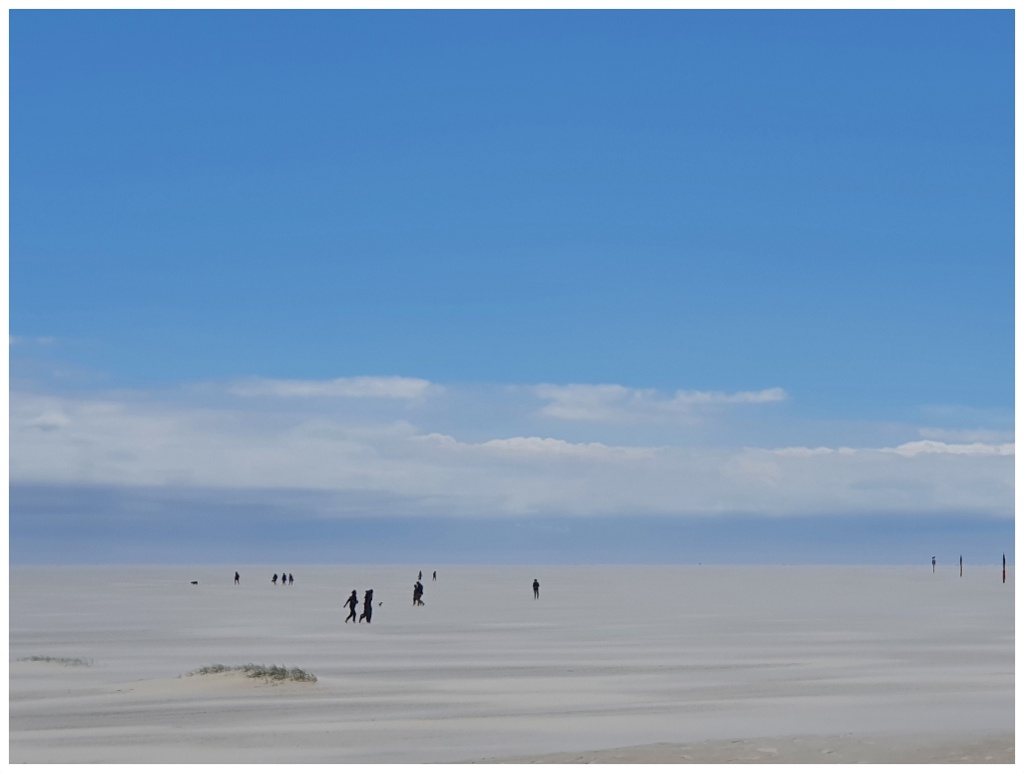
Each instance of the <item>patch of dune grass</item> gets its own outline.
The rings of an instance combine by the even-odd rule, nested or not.
[[[189,674],[190,676],[231,672],[241,672],[251,678],[259,678],[269,681],[317,682],[317,676],[298,668],[288,668],[283,666],[269,665],[257,665],[251,663],[239,666],[228,666],[221,664],[215,664],[203,667]]]
[[[41,662],[54,663],[66,666],[89,666],[92,664],[89,660],[78,658],[52,657],[50,656],[31,656],[17,659],[20,661]]]

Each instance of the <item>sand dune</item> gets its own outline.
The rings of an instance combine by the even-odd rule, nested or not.
[[[1010,762],[1014,755],[1014,603],[1012,582],[1002,586],[997,568],[960,578],[915,568],[811,567],[438,567],[439,581],[426,581],[425,607],[412,607],[411,594],[418,567],[293,567],[295,586],[272,586],[268,578],[282,567],[31,568],[12,570],[10,598],[10,762],[317,762],[321,763],[548,762]],[[236,673],[188,675],[212,663],[296,666],[317,675],[316,683],[269,683]],[[378,602],[372,625],[345,624],[342,603],[352,588],[371,588]],[[541,599],[534,601],[530,585],[534,576],[541,579]],[[242,586],[230,582],[235,569],[242,571]],[[27,662],[27,656],[66,659]]]

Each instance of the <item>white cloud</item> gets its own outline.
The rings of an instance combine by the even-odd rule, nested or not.
[[[957,443],[974,443],[1003,444],[1012,442],[1015,434],[1011,431],[1005,431],[985,429],[948,429],[932,427],[918,429],[919,434],[923,439]]]
[[[493,439],[478,443],[461,442],[449,435],[433,433],[421,436],[416,439],[430,442],[443,449],[465,451],[469,450],[498,453],[524,458],[534,457],[538,458],[557,457],[599,460],[600,459],[652,458],[657,449],[612,446],[601,443],[573,443],[562,439],[534,437],[514,437]]]
[[[885,448],[884,451],[910,457],[925,454],[947,454],[977,456],[1014,456],[1014,443],[991,444],[981,443],[953,444],[932,440],[922,440],[905,443],[894,448]]]
[[[437,392],[440,388],[423,379],[396,377],[356,377],[319,381],[303,380],[249,379],[230,386],[229,393],[244,397],[269,397],[292,398],[324,397],[331,398],[376,398],[412,400],[424,398],[432,392]]]
[[[853,449],[845,448],[813,447],[815,448],[803,447],[784,447],[771,450],[774,454],[779,456],[806,457],[826,455],[841,453],[854,453]]]
[[[571,443],[561,439],[533,437],[515,437],[490,440],[480,444],[480,448],[520,454],[546,456],[558,456],[597,459],[620,458],[649,458],[653,456],[654,449],[620,447],[611,446],[600,443]]]
[[[533,394],[548,402],[541,410],[542,415],[563,420],[594,422],[663,419],[667,416],[688,417],[699,407],[768,403],[783,401],[787,396],[785,390],[779,388],[731,393],[678,390],[668,397],[652,389],[636,389],[613,384],[593,385],[570,384],[566,385],[541,384],[532,388]]]
[[[67,427],[70,423],[70,419],[65,414],[58,410],[47,410],[37,416],[25,420],[24,425],[27,428],[32,428],[46,431],[57,430]]]
[[[32,345],[40,345],[44,346],[54,344],[56,339],[51,336],[19,336],[9,335],[9,346]]]
[[[623,407],[635,402],[641,394],[641,390],[632,390],[616,385],[570,385],[560,386],[547,384],[534,387],[533,391],[535,395],[550,402],[541,410],[542,414],[554,418],[576,421],[595,421],[612,420],[622,413]]]
[[[754,392],[747,391],[734,393],[692,391],[677,391],[670,400],[665,403],[666,406],[712,405],[738,404],[747,403],[755,404],[784,401],[787,397],[785,390],[778,388],[773,388]]]

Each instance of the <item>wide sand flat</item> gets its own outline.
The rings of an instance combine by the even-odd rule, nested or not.
[[[13,568],[10,595],[10,762],[18,762],[882,762],[1012,762],[1014,755],[1014,602],[1012,581],[1002,585],[997,567],[970,567],[961,580],[954,569],[838,567],[228,567]],[[269,684],[234,674],[186,676],[204,665],[251,663],[303,668],[319,677],[316,683]],[[377,602],[372,625],[344,624],[348,592],[373,587]],[[412,583],[423,569],[426,606],[411,607]],[[284,570],[296,575],[293,587],[272,586],[269,575]],[[32,656],[86,660],[87,666],[22,660]],[[532,578],[541,580],[541,599],[532,599]]]
[[[934,736],[907,736],[895,734],[854,735],[789,736],[759,739],[736,739],[677,744],[664,743],[622,748],[540,755],[483,761],[489,763],[550,764],[825,764],[891,763],[906,764],[1005,764],[1014,762],[1014,737],[1012,733],[985,737],[954,737],[948,741],[937,740]]]

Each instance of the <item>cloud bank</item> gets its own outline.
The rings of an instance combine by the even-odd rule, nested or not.
[[[1014,444],[983,428],[969,436],[995,438],[1004,442],[951,442],[935,439],[942,428],[907,428],[905,442],[870,445],[849,443],[754,445],[692,441],[692,422],[702,422],[706,439],[742,408],[744,425],[758,421],[748,411],[766,411],[789,398],[781,388],[729,393],[684,391],[668,394],[614,385],[513,385],[483,388],[434,384],[423,379],[361,377],[316,381],[254,379],[154,395],[146,392],[74,395],[12,392],[10,404],[10,474],[12,483],[330,492],[342,515],[346,497],[401,503],[402,515],[435,514],[488,517],[521,514],[590,515],[755,513],[770,516],[828,513],[971,512],[1013,517]],[[656,444],[612,439],[659,420],[675,434]]]

